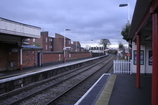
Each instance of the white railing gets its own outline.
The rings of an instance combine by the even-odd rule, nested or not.
[[[122,60],[114,60],[113,63],[113,67],[114,73],[119,73],[128,74],[132,74],[132,73],[130,69],[130,61]]]

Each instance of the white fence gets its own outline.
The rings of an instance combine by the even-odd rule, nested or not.
[[[114,60],[113,65],[114,73],[120,73],[127,74],[131,74],[132,73],[130,69],[130,61],[122,60]]]

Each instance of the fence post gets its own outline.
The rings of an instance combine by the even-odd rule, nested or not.
[[[132,70],[130,64],[131,66],[131,61],[119,60],[114,60],[113,63],[113,69],[114,71],[112,72],[117,73],[121,73],[132,74]]]
[[[116,66],[115,61],[114,59],[113,63],[114,67],[113,65],[114,74],[115,72],[115,64]]]
[[[129,64],[130,68],[129,66],[130,70],[130,74],[132,74],[133,70],[132,65],[131,67],[132,63],[132,60],[130,60]]]
[[[120,65],[121,63],[121,67],[120,70],[122,74],[123,72],[122,67],[123,67],[122,63],[123,65],[123,60],[121,60]]]

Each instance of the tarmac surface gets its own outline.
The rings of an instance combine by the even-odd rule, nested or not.
[[[109,78],[108,76],[108,79],[106,79],[107,77],[106,76],[98,81],[101,81],[97,83],[85,97],[81,100],[79,104],[74,104],[77,105],[151,105],[151,84],[152,76],[148,74],[149,75],[141,75],[141,88],[136,88],[136,76],[135,74],[129,75],[131,74],[111,74]]]
[[[116,79],[115,83],[111,96],[110,100],[108,105],[151,105],[151,82],[152,78],[151,77],[153,76],[149,75],[141,75],[141,88],[136,88],[136,78],[135,74],[132,75],[118,74]]]

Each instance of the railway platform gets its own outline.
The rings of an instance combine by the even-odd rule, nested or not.
[[[72,61],[64,63],[49,65],[44,66],[40,67],[25,68],[24,69],[20,71],[21,70],[16,70],[10,71],[0,72],[0,84],[4,79],[4,82],[6,78],[14,77],[15,79],[17,76],[17,79],[19,75],[20,76],[19,78],[22,76],[26,76],[34,74],[39,73],[46,71],[47,71],[60,68],[65,67],[67,67],[73,65],[82,63],[97,59],[101,58],[102,57],[103,57],[105,56],[100,56],[100,57],[96,57],[83,59],[82,60]]]
[[[99,84],[99,82],[95,84],[92,89],[88,90],[90,91],[84,95],[75,105],[150,105],[151,103],[151,75],[141,75],[141,88],[136,88],[135,84],[135,74],[130,75],[124,74],[112,74],[107,78],[103,78],[98,81],[105,81],[100,83],[103,85],[99,85],[103,87],[98,88]],[[108,75],[106,74],[103,77]],[[97,90],[97,94],[96,92]]]
[[[111,97],[109,101],[109,104],[107,105],[151,105],[151,84],[152,76],[149,74],[145,74],[147,75],[143,74],[141,76],[141,86],[140,88],[136,88],[136,76],[135,74],[129,75],[118,74],[116,79],[114,87],[112,92]],[[96,104],[99,105],[103,105],[101,104]]]
[[[152,76],[150,75],[141,75],[141,88],[136,88],[135,82],[136,78],[135,74],[130,75],[126,74],[113,74],[105,73],[92,87],[91,90],[90,90],[75,104],[78,105],[150,105],[151,103],[151,80]],[[77,61],[70,62],[49,66],[40,67],[28,69],[21,71],[6,72],[5,74],[0,74],[4,76],[3,77],[11,75],[13,76],[9,78],[0,78],[0,82],[10,81],[10,79],[16,80],[16,79],[21,77],[22,76],[26,76],[31,75],[35,73],[39,73],[42,72],[47,71],[50,69],[54,69],[62,67],[67,67],[67,66],[91,60],[92,59],[97,59],[95,58],[88,58],[90,59],[86,59]],[[22,84],[23,79],[18,79],[18,84]],[[92,103],[87,103],[87,102],[91,102]],[[83,104],[80,103],[85,103]]]
[[[96,61],[108,56],[103,55],[105,56],[94,57],[92,58],[88,58],[80,60],[72,61],[64,63],[53,65],[49,65],[41,67],[37,67],[29,68],[25,70],[19,71],[14,71],[0,72],[0,94],[4,93],[9,92],[18,88],[24,87],[32,83],[36,82],[40,82],[42,80],[47,79],[53,76],[66,72],[71,70],[76,69],[79,67],[83,67],[92,63],[92,62],[96,62]]]

